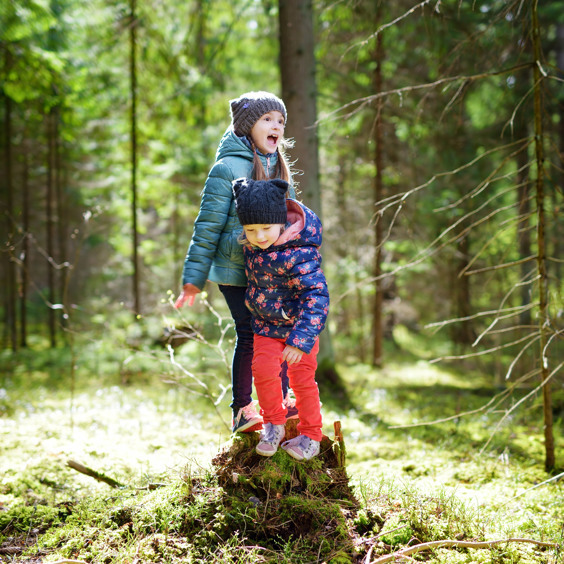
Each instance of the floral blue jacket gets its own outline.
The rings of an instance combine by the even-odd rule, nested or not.
[[[257,334],[278,339],[307,353],[311,352],[317,338],[325,326],[329,307],[329,295],[326,280],[321,267],[322,258],[319,251],[322,241],[322,223],[314,212],[295,200],[287,199],[288,219],[285,230],[275,244],[265,250],[246,244],[244,248],[245,266],[248,283],[246,294],[246,304],[253,317],[253,331]]]

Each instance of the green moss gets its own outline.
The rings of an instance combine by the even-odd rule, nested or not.
[[[413,536],[413,531],[408,521],[401,514],[392,514],[385,522],[378,536],[381,541],[389,545],[394,546],[407,544]]]
[[[0,437],[0,541],[23,547],[27,540],[34,543],[18,561],[74,559],[100,563],[138,561],[174,564],[204,562],[348,563],[362,560],[371,546],[373,559],[409,544],[451,538],[484,539],[516,536],[562,541],[563,481],[541,484],[550,477],[542,468],[542,430],[534,413],[514,413],[509,425],[499,427],[484,453],[480,452],[501,414],[488,411],[438,424],[399,428],[393,426],[437,420],[462,411],[478,409],[495,393],[483,378],[441,371],[426,363],[376,371],[363,365],[341,371],[355,404],[350,411],[333,398],[324,399],[324,420],[340,420],[345,434],[349,465],[346,472],[337,465],[331,441],[324,439],[321,457],[299,463],[280,450],[272,459],[256,455],[257,433],[232,436],[208,472],[209,450],[195,452],[197,475],[167,466],[160,474],[153,474],[149,453],[171,450],[191,453],[197,441],[216,445],[226,432],[193,394],[176,392],[165,398],[137,390],[139,398],[119,387],[105,388],[99,400],[75,395],[74,443],[85,450],[77,458],[131,486],[120,491],[67,469],[63,453],[72,450],[65,445],[67,396],[59,402],[56,389],[37,388],[32,403],[27,387],[17,392],[9,381],[5,385],[17,416]],[[440,549],[415,556],[415,560],[438,564],[481,562],[491,564],[538,564],[557,560],[561,553],[520,543],[487,550]],[[115,454],[99,437],[131,437],[137,428],[147,450]],[[192,410],[207,422],[188,439],[182,428],[176,437],[168,434],[184,425],[186,412]],[[127,404],[127,428],[106,427],[106,422]],[[157,481],[168,484],[155,490],[137,490],[135,486]],[[148,419],[134,419],[145,414],[149,405],[156,432],[150,436]],[[30,378],[45,387],[47,379],[33,371]],[[168,419],[178,403],[183,411],[177,419]],[[556,434],[557,453],[564,447],[564,439]],[[515,402],[527,391],[515,390]],[[132,405],[145,407],[131,412]]]
[[[66,516],[66,512],[64,508],[53,507],[39,504],[31,505],[27,505],[20,499],[14,499],[9,504],[3,505],[0,514],[0,539],[6,536],[27,532],[34,528],[43,531],[50,527],[59,525]]]
[[[356,560],[349,554],[342,550],[335,553],[337,554],[332,554],[328,561],[329,564],[353,564]]]

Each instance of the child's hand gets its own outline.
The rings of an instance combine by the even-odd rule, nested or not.
[[[287,345],[284,350],[282,354],[283,360],[290,364],[298,363],[301,360],[303,353],[300,349]]]
[[[187,301],[188,306],[192,306],[194,302],[196,295],[202,291],[194,285],[190,283],[184,285],[181,293],[175,302],[174,307],[179,310]]]

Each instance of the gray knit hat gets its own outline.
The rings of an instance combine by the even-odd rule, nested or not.
[[[253,127],[262,115],[274,110],[278,111],[287,119],[286,107],[281,99],[271,93],[263,91],[245,93],[236,99],[230,100],[231,113],[233,130],[240,136],[249,135]]]
[[[287,219],[286,195],[289,185],[286,181],[279,179],[257,181],[244,178],[240,178],[232,182],[232,186],[236,204],[236,209],[240,222],[243,226],[257,224],[267,225],[274,224],[285,224]]]

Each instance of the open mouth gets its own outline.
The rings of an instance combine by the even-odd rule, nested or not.
[[[268,142],[273,145],[275,145],[278,143],[278,139],[279,139],[277,135],[269,135],[267,138]]]

